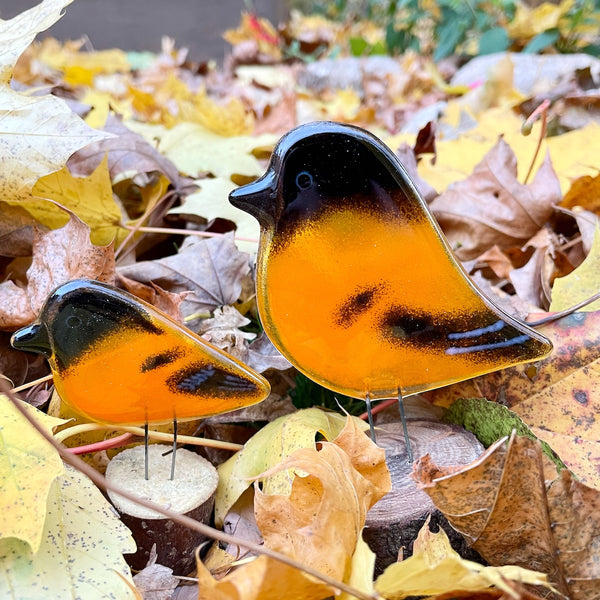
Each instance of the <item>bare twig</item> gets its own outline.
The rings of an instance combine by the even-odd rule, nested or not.
[[[78,457],[70,452],[50,435],[43,428],[21,405],[17,397],[4,382],[0,381],[0,391],[6,395],[21,414],[41,436],[53,446],[64,461],[88,477],[96,486],[105,491],[109,490],[129,500],[158,513],[184,526],[194,530],[210,538],[229,544],[241,546],[257,554],[267,556],[291,567],[300,570],[337,590],[344,592],[361,600],[381,600],[381,596],[376,593],[370,594],[365,593],[316,570],[308,565],[304,565],[285,555],[269,548],[237,537],[215,529],[188,517],[165,508],[155,503],[138,497],[106,480],[106,478]]]

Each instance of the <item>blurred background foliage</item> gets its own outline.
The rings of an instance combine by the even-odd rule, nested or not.
[[[355,56],[379,54],[400,54],[410,49],[439,60],[454,54],[473,56],[508,50],[533,53],[546,52],[570,53],[579,52],[600,56],[600,0],[563,0],[559,3],[525,3],[514,0],[336,0],[324,3],[313,0],[291,0],[291,8],[307,15],[346,24],[362,24],[354,28],[347,40],[350,53]]]

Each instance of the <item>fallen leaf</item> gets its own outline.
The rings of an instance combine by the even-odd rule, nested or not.
[[[8,257],[27,256],[31,256],[34,232],[34,228],[39,226],[37,222],[30,213],[20,206],[12,206],[0,200],[0,255]]]
[[[458,257],[465,261],[474,258],[495,244],[502,248],[525,242],[541,229],[554,211],[554,205],[560,200],[560,187],[548,155],[536,175],[533,182],[528,185],[521,184],[516,180],[517,170],[516,156],[501,138],[495,146],[474,169],[473,174],[463,181],[455,184],[433,200],[430,206]]]
[[[118,268],[120,275],[145,283],[153,283],[170,292],[177,293],[190,292],[182,302],[181,310],[184,317],[213,310],[217,307],[234,304],[239,297],[242,289],[242,280],[249,271],[248,255],[237,250],[232,235],[225,235],[214,238],[203,239],[192,236],[187,237],[180,248],[178,254],[153,261],[144,261]]]
[[[279,62],[282,58],[282,54],[280,46],[280,39],[277,31],[267,18],[257,17],[254,13],[246,12],[242,12],[240,24],[237,29],[229,29],[223,34],[223,38],[234,46],[249,41],[255,43],[260,54],[274,62]]]
[[[39,31],[44,30],[60,18],[62,10],[71,0],[47,0],[7,21],[0,20],[0,38],[3,49],[0,53],[0,100],[2,125],[2,144],[6,151],[2,164],[2,183],[0,187],[3,199],[10,203],[29,198],[31,188],[37,179],[62,167],[71,154],[88,143],[107,137],[105,133],[93,130],[71,111],[62,99],[50,95],[40,96],[27,96],[11,89],[9,82],[15,62]]]
[[[560,203],[560,206],[571,209],[577,206],[595,213],[600,216],[600,175],[593,176],[587,175],[576,178],[572,183],[571,187],[564,196]]]
[[[531,570],[513,566],[485,566],[462,558],[452,547],[443,528],[436,533],[430,531],[428,521],[419,532],[413,547],[413,553],[409,558],[389,566],[376,580],[374,589],[385,598],[391,600],[401,600],[409,596],[421,596],[453,592],[482,592],[493,586],[513,597],[514,588],[513,583],[549,586],[546,575]]]
[[[214,345],[230,354],[239,360],[244,360],[248,351],[248,340],[256,338],[256,333],[241,331],[239,328],[249,324],[250,320],[241,315],[233,306],[224,306],[221,308],[216,308],[211,318],[201,320],[198,330],[202,337]]]
[[[246,364],[255,370],[261,373],[266,370],[272,368],[278,370],[284,370],[288,369],[292,366],[287,359],[276,349],[263,331],[249,346],[248,351],[248,355],[246,359]]]
[[[251,480],[276,465],[283,459],[299,448],[314,447],[317,432],[329,440],[334,439],[343,429],[345,422],[344,417],[315,408],[298,411],[279,418],[268,424],[259,431],[245,444],[243,449],[238,452],[227,461],[218,467],[219,483],[215,498],[215,521],[218,526],[222,525],[224,517],[240,496],[252,484]],[[268,478],[263,483],[263,490],[267,493],[289,493],[292,477],[284,471]]]
[[[142,126],[127,122],[127,126],[140,133],[147,139],[159,139],[158,150],[172,161],[180,171],[186,175],[196,178],[207,172],[217,177],[230,178],[235,181],[235,176],[247,178],[237,182],[240,184],[249,178],[254,178],[263,174],[264,168],[252,153],[259,149],[272,148],[277,139],[274,135],[222,137],[197,124],[191,123],[181,123],[169,130],[159,126]]]
[[[66,166],[60,170],[40,178],[33,187],[33,194],[40,197],[54,200],[59,206],[53,203],[31,200],[22,204],[40,222],[52,229],[64,226],[70,216],[61,207],[66,208],[74,213],[91,228],[91,242],[97,245],[107,245],[114,241],[118,245],[129,233],[121,226],[124,210],[115,202],[108,167],[108,159],[106,155],[93,173],[86,177],[74,177]]]
[[[475,462],[462,469],[435,467],[426,457],[415,462],[415,477],[453,526],[468,539],[475,550],[492,565],[536,566],[537,570],[547,574],[551,583],[561,594],[574,600],[594,600],[600,597],[600,567],[596,558],[600,549],[600,499],[599,492],[576,481],[568,470],[564,470],[558,479],[546,485],[544,481],[540,444],[514,434],[509,440],[502,440],[491,447]]]
[[[333,590],[328,586],[307,575],[303,572],[266,556],[261,556],[251,562],[237,569],[233,572],[218,580],[213,577],[200,560],[197,560],[198,600],[277,600],[284,596],[288,600],[323,600],[333,595]]]
[[[228,219],[236,224],[235,236],[248,238],[244,240],[236,240],[236,244],[243,250],[254,253],[257,251],[260,232],[260,227],[256,219],[247,213],[233,206],[228,199],[229,193],[237,187],[229,178],[216,177],[196,180],[199,190],[188,195],[180,206],[170,209],[169,214],[190,214],[202,217],[209,221],[216,218]]]
[[[561,20],[571,9],[575,0],[563,0],[559,3],[544,2],[534,7],[523,5],[517,5],[515,14],[506,27],[507,32],[511,39],[516,40],[522,40],[526,41],[543,32],[557,28],[561,25]]]
[[[148,561],[148,565],[133,577],[133,582],[136,588],[143,596],[143,600],[170,600],[179,582],[179,578],[173,577],[173,569],[156,563],[157,556],[155,546],[150,550],[150,557]]]
[[[108,169],[112,180],[124,173],[145,173],[158,172],[164,174],[170,182],[179,187],[180,176],[177,169],[173,163],[157,151],[155,147],[138,134],[129,129],[117,118],[113,116],[108,119],[104,129],[113,136],[89,144],[72,155],[67,162],[67,167],[72,174],[78,176],[88,176],[95,171],[106,155],[108,159]]]
[[[0,559],[5,575],[0,581],[0,597],[12,599],[45,600],[49,598],[117,598],[127,600],[136,598],[130,585],[132,581],[130,571],[121,554],[135,552],[135,543],[128,530],[114,514],[113,510],[97,488],[84,476],[70,467],[65,473],[54,481],[48,497],[47,511],[41,545],[37,553],[32,553],[24,542],[13,538],[0,540]]]
[[[63,471],[62,461],[54,448],[36,432],[6,396],[0,396],[0,499],[0,504],[3,508],[0,517],[0,543],[7,538],[15,538],[27,544],[33,553],[37,552],[42,542],[47,499],[53,482]],[[54,426],[64,423],[62,419],[51,417],[24,403],[20,403],[30,415],[51,435]]]
[[[36,232],[34,236],[32,264],[27,271],[27,288],[18,287],[11,279],[0,283],[0,328],[10,330],[26,325],[34,320],[49,294],[59,285],[75,278],[85,278],[96,279],[107,282],[112,282],[114,275],[114,254],[112,246],[94,246],[89,239],[90,228],[72,213],[69,222],[62,228],[44,233]]]
[[[369,509],[391,489],[391,480],[385,461],[385,451],[374,444],[356,425],[353,418],[348,417],[343,432],[332,442],[321,442],[320,452],[313,448],[300,448],[263,475],[269,475],[284,470],[298,473],[293,479],[289,495],[275,494],[256,489],[254,502],[256,521],[266,545],[339,580],[347,581],[350,574],[350,564]],[[364,565],[358,568],[364,572]]]
[[[600,287],[600,225],[596,225],[594,239],[588,255],[582,263],[568,275],[556,279],[552,288],[552,300],[550,307],[550,312],[559,312],[587,299],[596,294]],[[588,312],[600,310],[600,299],[579,310]]]

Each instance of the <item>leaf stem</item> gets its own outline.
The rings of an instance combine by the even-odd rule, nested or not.
[[[542,142],[545,137],[547,129],[547,115],[550,104],[549,100],[545,99],[532,113],[525,122],[522,127],[522,133],[527,136],[530,131],[534,121],[541,115],[541,129],[536,148],[527,173],[524,180],[525,185],[528,181],[532,172],[540,150]]]
[[[145,227],[141,226],[136,228],[136,231],[147,233],[172,234],[179,235],[193,235],[201,237],[220,237],[227,234],[225,233],[209,232],[205,231],[191,230],[185,230],[173,228],[153,227]],[[259,239],[240,236],[234,236],[234,240],[258,243]],[[133,226],[126,226],[127,229],[133,229]]]
[[[144,429],[140,427],[126,427],[115,425],[99,423],[85,423],[67,428],[55,434],[54,437],[58,442],[62,442],[71,436],[93,431],[109,430],[114,431],[122,431],[129,434],[140,437],[145,437]],[[206,438],[202,438],[177,434],[177,440],[183,444],[187,444],[236,451],[240,450],[244,447],[239,444]],[[149,430],[149,438],[167,442],[172,442],[175,436],[171,433]],[[69,450],[75,450],[74,447]]]

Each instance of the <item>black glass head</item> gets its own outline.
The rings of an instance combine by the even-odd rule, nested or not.
[[[303,219],[308,219],[329,207],[343,207],[367,210],[402,212],[409,211],[414,202],[418,202],[418,193],[400,162],[387,146],[369,132],[353,126],[329,122],[315,122],[298,127],[284,136],[275,148],[266,174],[257,181],[233,191],[229,196],[232,204],[254,215],[264,227],[283,229]]]
[[[162,332],[154,325],[144,307],[131,295],[99,282],[90,280],[74,280],[60,286],[49,296],[41,310],[38,320],[31,325],[16,332],[13,336],[11,342],[14,347],[22,350],[40,353],[48,357],[54,355],[58,369],[64,369],[75,363],[96,344],[104,338],[121,330],[125,327],[144,330],[150,333],[158,334]]]

